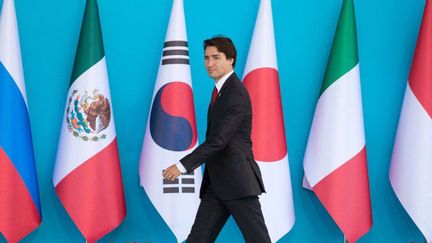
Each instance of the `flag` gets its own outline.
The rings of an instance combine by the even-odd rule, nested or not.
[[[118,226],[126,215],[123,186],[117,144],[107,71],[97,3],[96,0],[87,0],[84,15],[75,61],[64,114],[53,177],[54,188],[63,205],[75,224],[88,242],[94,242]]]
[[[397,132],[390,169],[390,181],[395,193],[402,205],[424,236],[427,242],[432,242],[432,191],[430,187],[432,180],[431,174],[432,170],[432,73],[431,67],[432,63],[432,7],[431,2],[427,0],[425,7],[421,26],[408,82],[406,89]]]
[[[355,242],[369,230],[372,224],[372,220],[364,129],[357,43],[353,0],[344,0],[326,70],[315,112],[304,158],[304,168],[306,181],[334,220],[350,243]]]
[[[260,196],[260,200],[265,221],[272,241],[276,241],[283,237],[292,227],[295,221],[295,217],[292,194],[292,190],[287,147],[283,117],[275,42],[274,35],[271,0],[261,0],[254,31],[244,72],[243,82],[249,93],[251,98],[253,116],[252,125],[252,137],[254,156],[260,168],[267,193]]]
[[[165,180],[162,176],[162,171],[179,160],[197,147],[197,134],[189,60],[189,55],[184,13],[182,0],[174,0],[158,73],[155,84],[151,107],[141,154],[139,170],[140,182],[152,203],[163,219],[170,228],[179,242],[185,240],[192,226],[199,203],[199,191],[202,178],[200,167],[190,174],[183,174],[174,181]]]
[[[41,222],[41,210],[32,139],[23,71],[19,37],[14,4],[14,0],[3,0],[3,6],[0,15],[0,231],[8,242],[17,242],[39,226]]]

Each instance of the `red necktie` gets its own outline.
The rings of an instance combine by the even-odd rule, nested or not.
[[[211,107],[212,107],[217,97],[218,93],[218,92],[215,86],[212,93],[211,101],[210,106]]]

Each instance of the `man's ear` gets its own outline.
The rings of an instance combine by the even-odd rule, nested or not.
[[[232,66],[234,62],[234,58],[230,58],[231,59],[228,59],[229,62]]]

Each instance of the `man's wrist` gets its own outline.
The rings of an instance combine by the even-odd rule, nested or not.
[[[180,161],[176,163],[176,166],[181,173],[185,173],[188,171],[186,169]]]

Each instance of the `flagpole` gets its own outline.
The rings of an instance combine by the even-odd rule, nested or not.
[[[348,243],[348,241],[345,236],[344,234],[344,236],[343,243]]]

